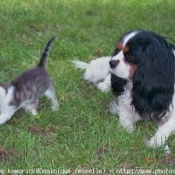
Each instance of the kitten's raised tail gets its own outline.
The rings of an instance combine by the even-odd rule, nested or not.
[[[52,43],[55,39],[55,36],[51,38],[46,45],[44,50],[42,54],[39,62],[37,66],[40,67],[45,67],[47,62],[47,59],[49,55],[50,48]]]

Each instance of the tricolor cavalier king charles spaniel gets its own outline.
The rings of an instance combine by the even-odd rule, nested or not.
[[[117,99],[109,105],[111,113],[119,115],[119,121],[128,132],[133,133],[135,129],[135,123],[142,118],[147,120],[151,119],[157,122],[159,126],[154,136],[147,142],[148,146],[155,148],[162,146],[166,140],[175,130],[175,95],[174,91],[175,85],[175,47],[166,40],[167,39],[151,31],[136,30],[130,31],[124,34],[118,42],[112,56],[99,58],[88,63],[86,63],[79,61],[73,61],[77,67],[86,70],[84,74],[84,79],[94,83],[101,91],[109,91],[110,86],[117,95]]]

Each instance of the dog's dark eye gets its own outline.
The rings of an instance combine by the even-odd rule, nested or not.
[[[133,56],[133,55],[126,54],[125,57],[125,61],[129,63],[136,64],[138,64],[139,60],[137,56]]]
[[[131,45],[130,44],[129,49],[128,51],[124,53],[125,61],[133,64],[138,64],[140,60],[141,56],[143,52],[142,47],[138,47],[137,45]]]

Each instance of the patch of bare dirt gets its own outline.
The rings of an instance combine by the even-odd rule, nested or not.
[[[12,151],[6,151],[2,148],[0,148],[0,162],[7,161],[11,161],[11,160],[14,156],[14,152]]]

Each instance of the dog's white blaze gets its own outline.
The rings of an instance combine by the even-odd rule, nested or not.
[[[133,31],[133,32],[129,34],[124,38],[123,47],[124,48],[127,42],[138,33],[140,32],[138,31]]]

